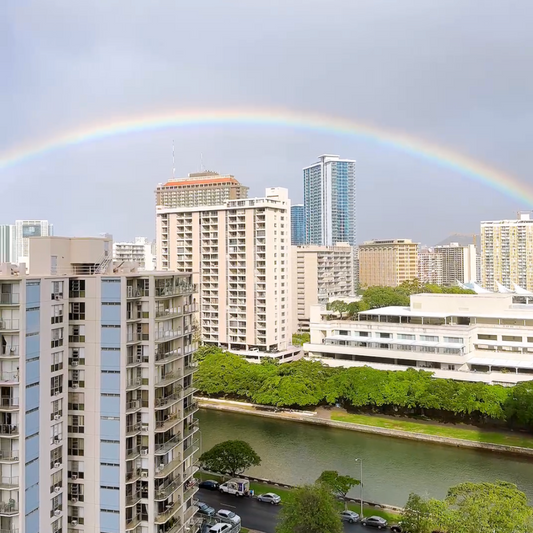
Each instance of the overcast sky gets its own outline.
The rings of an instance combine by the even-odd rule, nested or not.
[[[135,117],[190,108],[241,107],[264,109],[277,107],[347,118],[410,134],[463,153],[511,175],[532,187],[533,89],[533,2],[529,0],[149,0],[33,1],[3,0],[0,4],[0,154],[94,124],[106,124],[118,117]],[[154,187],[172,176],[172,138],[176,145],[176,176],[198,171],[202,162],[207,169],[233,174],[250,188],[251,195],[262,195],[266,186],[287,186],[294,203],[302,201],[302,169],[326,152],[357,160],[359,241],[374,238],[411,238],[431,245],[454,233],[478,233],[479,221],[511,217],[528,206],[438,165],[385,147],[352,138],[288,128],[256,125],[179,128],[129,134],[61,150],[0,172],[0,224],[23,218],[46,218],[55,224],[56,234],[85,236],[108,232],[121,241],[140,235],[154,237]]]

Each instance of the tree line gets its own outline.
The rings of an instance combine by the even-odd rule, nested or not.
[[[195,379],[195,385],[203,395],[247,401],[262,405],[291,408],[306,408],[339,404],[350,411],[400,416],[421,417],[447,422],[460,422],[483,426],[504,426],[533,432],[533,381],[524,382],[512,387],[434,378],[431,372],[412,369],[404,371],[386,371],[365,367],[335,368],[326,366],[319,362],[304,360],[281,364],[269,359],[259,363],[250,363],[241,357],[212,346],[203,346],[196,352],[200,364]]]

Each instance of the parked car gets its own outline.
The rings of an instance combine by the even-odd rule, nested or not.
[[[345,510],[340,513],[341,520],[344,521],[351,523],[355,523],[355,522],[359,521],[359,517],[358,513],[355,512],[350,510]]]
[[[374,527],[378,529],[383,529],[387,527],[388,523],[384,518],[377,516],[370,516],[372,517],[362,518],[361,522],[363,526],[367,526]]]
[[[227,533],[233,529],[233,525],[228,523],[220,523],[213,525],[208,531],[208,533]]]
[[[203,480],[199,485],[200,488],[202,488],[210,490],[218,490],[219,486],[219,482],[212,480]]]
[[[230,521],[233,525],[241,524],[241,520],[240,516],[229,510],[221,509],[216,513],[215,518],[218,518]]]
[[[402,530],[401,524],[394,524],[390,526],[390,528],[392,533],[403,533],[403,528]]]
[[[266,493],[257,496],[257,501],[266,503],[270,503],[274,505],[276,505],[280,503],[282,498],[278,495],[274,493]]]
[[[215,508],[211,507],[205,503],[200,501],[196,501],[194,504],[198,507],[198,512],[202,514],[210,517],[215,515]]]

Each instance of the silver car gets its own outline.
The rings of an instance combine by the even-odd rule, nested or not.
[[[350,510],[345,510],[340,513],[340,517],[342,521],[345,521],[350,523],[354,523],[359,521],[359,517],[358,513],[355,512]]]
[[[257,497],[257,501],[261,502],[270,503],[274,505],[278,505],[281,501],[281,497],[278,495],[274,493],[266,493],[258,496]]]

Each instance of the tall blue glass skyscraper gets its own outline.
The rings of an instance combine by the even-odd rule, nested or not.
[[[356,193],[355,160],[340,159],[337,155],[321,155],[317,163],[303,169],[304,181],[304,203],[306,234],[306,242],[310,244],[331,246],[339,242],[346,242],[356,247]]]
[[[305,212],[303,204],[296,204],[291,206],[291,245],[298,246],[306,244],[306,235]]]

